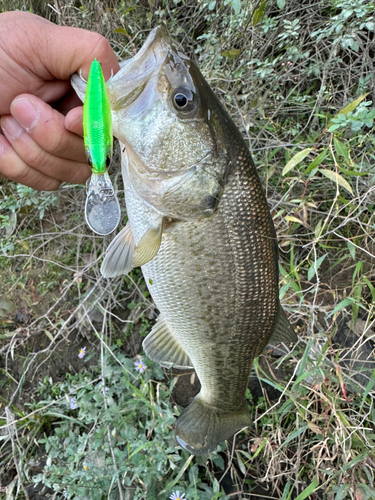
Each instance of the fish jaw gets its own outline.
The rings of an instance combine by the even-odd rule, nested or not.
[[[163,28],[159,27],[151,32],[141,50],[132,58],[122,63],[120,71],[105,83],[111,107],[113,132],[125,148],[129,161],[129,179],[139,196],[166,217],[187,221],[210,217],[215,213],[223,193],[226,173],[228,166],[226,150],[219,146],[211,121],[217,109],[217,104],[211,91],[197,68],[185,55],[176,48]],[[173,104],[173,96],[181,90],[194,96],[194,110],[187,112],[178,112]],[[87,84],[77,75],[73,75],[71,83],[79,96],[83,101]],[[207,107],[207,102],[214,102],[211,111]]]
[[[143,91],[144,87],[147,83],[159,70],[168,53],[169,47],[167,42],[168,36],[163,27],[156,27],[149,35],[145,43],[133,58],[126,60],[121,63],[121,69],[107,83],[107,90],[112,110],[116,113],[119,110],[129,107],[139,96]]]

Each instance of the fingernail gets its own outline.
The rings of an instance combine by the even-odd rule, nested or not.
[[[25,131],[24,130],[22,126],[13,118],[9,116],[6,116],[2,118],[1,123],[2,128],[5,134],[6,135],[12,139],[15,139],[20,136],[20,134]]]
[[[14,118],[28,131],[32,129],[39,121],[40,113],[37,107],[27,98],[21,98],[13,101],[11,108],[11,112]]]

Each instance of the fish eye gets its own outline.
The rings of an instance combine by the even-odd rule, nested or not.
[[[191,90],[183,88],[179,88],[174,91],[172,97],[172,101],[174,106],[176,110],[185,113],[189,113],[195,109],[196,107],[195,95]]]

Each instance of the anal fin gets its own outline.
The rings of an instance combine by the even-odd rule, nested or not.
[[[295,343],[299,340],[294,330],[290,324],[281,305],[279,305],[279,309],[274,331],[269,342],[269,343],[273,344],[277,344],[283,342],[286,344]]]
[[[182,369],[189,368],[194,368],[189,357],[170,331],[167,321],[160,315],[156,323],[149,334],[143,342],[143,348],[147,356],[152,360],[159,363],[162,366],[168,368],[174,367]]]
[[[118,235],[112,240],[107,250],[100,270],[103,277],[108,278],[128,274],[134,267],[132,263],[135,249],[135,244],[134,239],[129,222],[128,222]]]

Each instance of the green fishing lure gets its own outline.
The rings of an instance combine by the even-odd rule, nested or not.
[[[95,59],[91,65],[87,84],[83,115],[83,120],[84,140],[86,151],[93,173],[100,174],[104,174],[107,170],[107,165],[108,161],[111,157],[113,140],[112,133],[112,125],[110,105],[106,90],[105,82],[100,63]]]
[[[101,235],[107,235],[114,231],[120,222],[121,214],[119,203],[109,176],[107,170],[111,160],[113,143],[111,111],[104,78],[100,63],[95,59],[91,65],[87,83],[83,113],[84,142],[87,156],[92,172],[88,187],[85,209],[86,222],[93,231]]]

